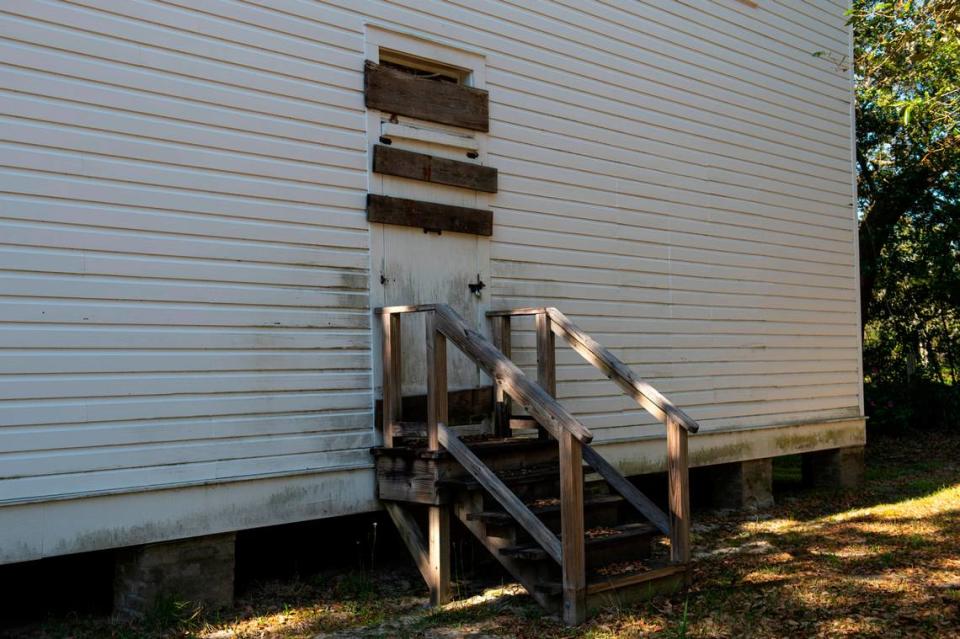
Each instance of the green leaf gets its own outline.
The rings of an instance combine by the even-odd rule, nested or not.
[[[916,103],[909,103],[903,111],[902,117],[904,126],[909,126],[911,122],[913,112],[916,106]]]

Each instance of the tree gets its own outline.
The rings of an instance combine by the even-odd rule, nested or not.
[[[926,0],[886,2],[855,0],[850,14],[855,34],[854,58],[857,94],[857,157],[861,219],[859,230],[862,320],[865,326],[875,317],[879,300],[877,284],[885,250],[896,250],[897,227],[910,217],[922,217],[933,204],[949,208],[950,201],[931,202],[951,196],[955,206],[958,161],[960,157],[960,4],[955,0]]]
[[[859,186],[861,293],[867,409],[877,423],[899,427],[948,422],[960,406],[960,331],[960,91],[960,3],[955,0],[898,1],[855,0],[849,15],[855,32],[854,60],[857,98],[857,162]]]

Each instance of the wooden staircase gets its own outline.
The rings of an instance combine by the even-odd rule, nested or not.
[[[383,336],[383,446],[374,449],[379,497],[393,520],[429,586],[433,604],[445,603],[450,597],[449,524],[452,513],[547,611],[560,613],[569,625],[581,623],[590,610],[611,603],[626,603],[683,587],[688,579],[690,525],[686,433],[699,430],[695,422],[552,307],[491,312],[493,343],[471,328],[449,306],[438,304],[377,309]],[[559,336],[667,426],[669,516],[591,448],[592,434],[555,399],[555,334]],[[464,429],[447,424],[446,344],[449,340],[494,379],[496,398],[492,432],[460,436]],[[400,317],[407,313],[426,313],[427,410],[425,423],[404,422],[400,413]],[[533,382],[509,359],[511,318],[524,315],[536,317],[539,378]],[[527,415],[513,416],[513,403],[519,404]]]

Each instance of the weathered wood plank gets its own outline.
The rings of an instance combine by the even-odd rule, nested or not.
[[[367,219],[371,222],[415,227],[431,231],[446,231],[485,236],[492,235],[493,214],[489,210],[464,207],[372,194],[367,195]]]
[[[447,496],[446,492],[438,489],[437,483],[440,478],[440,466],[432,460],[407,457],[395,457],[380,455],[376,461],[377,492],[379,499],[403,502],[438,505],[444,503]],[[394,448],[386,450],[398,450]]]
[[[556,372],[555,337],[550,325],[551,321],[546,313],[541,313],[536,316],[537,367],[538,382],[552,397],[556,397]]]
[[[498,173],[496,168],[406,150],[384,145],[374,145],[373,171],[382,174],[493,193],[497,192]]]
[[[560,540],[530,510],[469,448],[458,436],[442,424],[438,424],[440,442],[457,460],[501,505],[556,562],[561,563],[561,549]]]
[[[551,319],[554,332],[567,340],[571,347],[585,359],[603,372],[652,415],[664,423],[671,417],[687,430],[696,433],[699,429],[699,425],[652,386],[638,379],[630,369],[607,349],[598,343],[581,330],[556,308],[549,308],[545,310]]]
[[[671,560],[676,563],[687,563],[690,558],[690,533],[691,519],[689,495],[688,448],[688,434],[686,429],[674,419],[669,419],[667,425],[668,494],[670,516],[670,530]]]
[[[611,577],[591,583],[587,586],[587,594],[591,595],[627,587],[663,578],[682,573],[688,570],[687,565],[677,564],[668,565],[641,572],[629,574],[619,577]]]
[[[394,438],[417,439],[427,439],[427,428],[426,421],[413,422],[409,421],[402,421],[394,424]],[[460,424],[451,426],[460,436],[474,436],[483,434],[487,432],[484,422],[474,423]]]
[[[374,313],[378,315],[391,314],[417,313],[432,310],[436,307],[436,304],[422,304],[418,305],[408,305],[398,306],[378,307],[374,308]]]
[[[501,552],[502,549],[516,543],[514,536],[500,537],[488,536],[486,525],[470,515],[483,511],[483,499],[481,494],[477,491],[459,494],[454,504],[456,516],[464,525],[505,569],[513,575],[526,589],[530,595],[544,607],[552,611],[556,611],[555,600],[537,587],[541,582],[542,577],[536,565],[520,560],[515,559]]]
[[[495,409],[494,400],[494,390],[492,386],[482,386],[480,387],[448,391],[448,424],[461,425],[478,422],[491,415]],[[427,403],[425,394],[403,396],[401,410],[405,422],[420,422],[425,434],[425,428]],[[375,420],[377,424],[382,424],[382,399],[377,399],[375,403]],[[414,431],[410,431],[409,436],[417,436]]]
[[[656,530],[646,522],[610,526],[611,532],[585,540],[587,569],[598,568],[613,562],[628,561],[649,557],[650,552],[649,543]],[[529,560],[536,560],[546,558],[546,552],[535,544],[526,543],[504,548],[502,552],[518,557],[523,557]]]
[[[394,114],[485,132],[489,129],[488,91],[450,82],[443,82],[417,77],[399,70],[386,67],[370,61],[365,61],[364,86],[365,103],[367,107]]]
[[[525,308],[493,310],[485,312],[487,317],[510,316],[521,316],[536,315],[546,311],[546,307],[523,307]]]
[[[510,437],[512,433],[511,421],[512,413],[511,399],[498,382],[495,386],[495,406],[494,410],[495,432],[499,437]],[[511,323],[509,317],[492,317],[492,336],[494,345],[509,359],[511,355]]]
[[[556,397],[556,360],[555,337],[550,325],[552,321],[544,311],[535,316],[535,322],[537,353],[537,362],[538,384],[552,397]],[[538,426],[539,437],[544,438],[548,436],[545,430]]]
[[[391,501],[383,501],[382,504],[394,523],[403,541],[414,560],[429,588],[432,580],[432,572],[430,566],[430,560],[427,543],[424,538],[416,519],[407,507]]]
[[[428,506],[429,552],[429,565],[431,577],[430,588],[430,598],[432,606],[438,606],[448,602],[451,594],[450,585],[450,524],[448,506]]]
[[[455,133],[439,130],[435,128],[390,122],[383,122],[381,126],[381,135],[391,140],[400,139],[411,140],[415,142],[439,145],[449,147],[463,151],[464,153],[477,152],[480,148],[479,142],[474,134]]]
[[[562,556],[563,618],[568,625],[577,625],[585,620],[586,560],[584,546],[584,510],[582,457],[581,446],[571,433],[564,431],[559,440],[560,455],[561,531]]]
[[[583,457],[587,464],[603,477],[611,487],[658,529],[666,535],[670,535],[670,523],[667,515],[608,462],[592,447],[585,445],[583,449]]]
[[[560,404],[537,384],[530,381],[517,366],[492,345],[483,335],[468,327],[462,318],[451,308],[445,305],[438,305],[436,309],[439,329],[460,349],[480,365],[494,381],[523,406],[523,408],[556,438],[565,429],[573,433],[581,443],[590,443],[593,434],[575,418]]]
[[[438,423],[448,423],[448,417],[446,337],[436,329],[436,312],[429,312],[426,317],[425,326],[427,394],[427,418],[426,422],[428,445],[429,450],[436,450],[440,447],[437,432]]]
[[[389,447],[393,446],[393,435],[396,422],[400,421],[402,408],[401,397],[401,345],[400,316],[393,314],[385,314],[381,316],[382,360],[382,384],[383,406],[382,434],[384,446]]]

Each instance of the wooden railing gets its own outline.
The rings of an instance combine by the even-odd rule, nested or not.
[[[400,316],[405,313],[426,313],[427,415],[427,446],[434,451],[443,446],[501,505],[562,567],[564,617],[571,624],[580,623],[585,617],[586,580],[584,546],[583,473],[581,446],[592,441],[592,434],[553,397],[554,388],[541,376],[539,384],[533,382],[503,353],[481,334],[472,328],[448,305],[438,304],[380,308],[383,343],[383,422],[384,446],[392,446],[392,435],[400,420],[400,359],[401,347]],[[446,426],[447,409],[446,348],[447,339],[486,371],[493,380],[502,397],[510,397],[519,404],[551,435],[559,441],[560,463],[561,539],[557,538],[529,508],[462,442],[457,434]],[[447,537],[446,523],[437,506],[430,506],[430,539]],[[438,584],[436,599],[442,600],[444,586]],[[435,561],[444,563],[444,552],[439,550]],[[430,543],[443,549],[445,543]],[[549,375],[555,369],[550,364]],[[431,564],[435,553],[431,550]]]
[[[697,433],[700,425],[649,384],[640,380],[626,364],[580,329],[555,307],[537,307],[494,311],[486,313],[493,323],[493,333],[496,345],[503,348],[511,335],[511,318],[517,316],[534,316],[536,321],[536,334],[538,370],[555,367],[554,343],[545,336],[560,335],[582,357],[601,371],[642,407],[666,426],[669,518],[589,445],[583,445],[583,459],[632,505],[671,539],[671,560],[675,563],[687,563],[690,558],[690,527],[688,433]],[[497,415],[509,424],[510,414],[509,404],[498,410]],[[545,374],[545,378],[555,380],[555,373]]]
[[[584,461],[663,533],[671,537],[671,561],[685,564],[689,559],[689,507],[686,432],[696,432],[698,425],[653,388],[636,378],[627,366],[573,325],[561,312],[551,308],[524,309],[492,312],[494,344],[468,325],[451,307],[441,304],[379,308],[383,342],[383,446],[392,447],[394,434],[401,426],[401,315],[408,313],[426,314],[427,444],[430,450],[446,449],[554,559],[562,568],[563,617],[567,623],[578,624],[585,618],[586,575],[584,549],[583,465]],[[516,402],[534,419],[543,437],[552,436],[559,442],[561,538],[556,537],[447,425],[446,341],[451,342],[485,371],[494,381],[496,396],[495,429],[502,437],[511,435],[511,403]],[[638,403],[667,425],[670,517],[664,513],[589,446],[593,435],[556,400],[555,335],[562,335],[575,350],[619,384]],[[429,561],[438,582],[431,587],[434,602],[445,601],[449,570],[449,514],[439,506],[430,506]],[[532,382],[510,359],[510,317],[518,315],[535,315],[537,336],[537,383]]]

